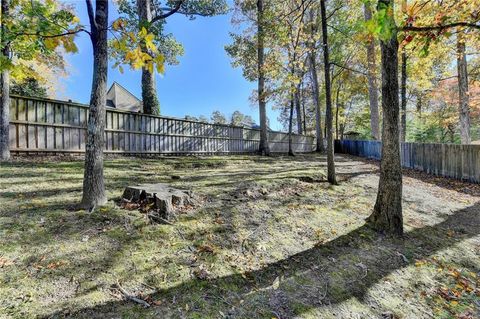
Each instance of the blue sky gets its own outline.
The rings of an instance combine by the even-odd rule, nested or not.
[[[221,16],[205,18],[200,16],[194,20],[190,20],[180,15],[174,15],[168,18],[166,31],[172,33],[180,43],[184,45],[185,55],[179,58],[180,63],[176,66],[166,66],[166,71],[164,75],[157,75],[157,89],[163,115],[182,117],[186,115],[198,116],[203,114],[209,117],[214,110],[219,110],[228,116],[236,110],[250,115],[258,122],[258,108],[251,105],[248,99],[256,84],[245,80],[242,76],[241,69],[235,69],[231,67],[229,58],[224,49],[225,45],[231,42],[229,34],[234,28],[231,24],[231,14]],[[92,50],[90,41],[85,33],[77,37],[76,42],[79,50],[76,54],[68,55],[67,60],[70,65],[70,75],[63,81],[64,91],[58,98],[66,98],[83,103],[88,103],[91,89],[92,65]],[[126,66],[124,74],[115,69],[109,68],[108,81],[109,85],[116,81],[137,96],[141,98],[140,71],[130,70]],[[83,25],[89,25],[84,1],[73,1],[77,13]],[[270,119],[271,129],[282,129],[277,120],[277,112],[269,109],[268,114]],[[115,5],[110,2],[110,21],[117,16]]]

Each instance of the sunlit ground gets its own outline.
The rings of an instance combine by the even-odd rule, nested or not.
[[[68,317],[93,318],[440,318],[478,318],[480,314],[480,225],[479,186],[456,183],[452,188],[449,181],[411,174],[404,178],[404,219],[407,234],[403,240],[393,239],[376,234],[364,226],[364,220],[372,211],[378,182],[377,167],[357,158],[337,156],[338,187],[324,182],[325,156],[309,155],[292,158],[282,157],[266,158],[241,156],[231,157],[143,159],[123,158],[106,161],[106,184],[110,201],[107,206],[89,214],[74,208],[81,198],[83,165],[81,161],[38,160],[34,161],[18,160],[0,166],[0,318]],[[116,204],[125,186],[142,182],[165,182],[181,188],[192,189],[200,199],[199,207],[179,215],[174,225],[150,224],[142,212],[121,210]],[[118,290],[119,283],[127,292],[149,303],[150,309],[125,298]],[[180,175],[182,179],[172,179],[171,175]]]

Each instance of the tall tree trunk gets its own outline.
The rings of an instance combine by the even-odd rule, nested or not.
[[[323,152],[324,150],[323,137],[321,125],[321,105],[319,88],[319,84],[316,66],[315,52],[311,52],[307,55],[309,55],[310,66],[310,70],[313,82],[313,95],[315,106],[315,117],[316,121],[315,125],[316,133],[316,152]]]
[[[289,137],[288,143],[289,141],[289,146],[288,155],[291,156],[295,156],[295,154],[293,150],[293,135],[292,137],[293,131],[293,122],[294,102],[294,95],[292,92],[290,99],[290,106],[289,125],[289,134],[288,139]]]
[[[321,16],[322,32],[322,36],[324,59],[325,86],[326,100],[326,106],[327,150],[327,176],[329,183],[336,184],[334,156],[333,133],[332,135],[333,125],[332,105],[331,96],[331,87],[330,72],[329,51],[328,43],[327,24],[326,11],[325,4],[325,0],[320,0]]]
[[[367,73],[369,94],[370,114],[370,122],[372,138],[375,140],[380,140],[379,123],[378,96],[378,90],[376,76],[376,53],[375,42],[373,38],[368,40],[367,49],[367,57],[368,69]],[[364,13],[366,22],[372,18],[372,14],[371,9],[368,3],[364,3]]]
[[[399,235],[403,235],[402,196],[402,177],[400,157],[399,128],[399,108],[398,61],[398,43],[396,29],[389,40],[381,40],[382,68],[382,99],[383,121],[382,148],[382,157],[380,167],[380,177],[376,201],[372,215],[367,219],[375,229],[392,234]],[[394,0],[378,0],[378,6],[385,6],[393,11],[393,4]],[[396,25],[393,16],[390,16],[390,25]]]
[[[338,139],[339,137],[339,110],[341,105],[339,96],[342,87],[342,83],[340,82],[337,89],[336,96],[336,101],[335,120],[335,138]]]
[[[302,86],[301,91],[301,103],[302,107],[303,125],[303,133],[306,134],[307,134],[307,121],[305,105],[305,91]]]
[[[459,100],[459,118],[460,126],[461,144],[471,144],[470,131],[469,103],[467,61],[466,58],[466,45],[464,40],[460,31],[457,34],[457,60],[458,78]]]
[[[9,126],[10,96],[9,92],[10,78],[10,74],[9,70],[5,68],[1,73],[0,83],[1,87],[0,106],[0,161],[6,161],[10,159],[9,134]],[[0,32],[1,40],[3,45],[2,56],[6,59],[10,59],[10,48],[8,44],[6,44],[6,27],[4,23],[9,14],[9,0],[1,0],[1,19],[0,23],[2,23]]]
[[[259,109],[260,127],[260,131],[259,154],[266,156],[270,155],[270,151],[269,147],[266,108],[265,85],[264,62],[264,39],[263,22],[264,6],[263,0],[257,0],[257,37],[258,41],[257,45],[258,73],[258,97]]]
[[[400,130],[401,134],[401,142],[405,142],[406,138],[406,113],[407,99],[406,94],[407,72],[407,56],[405,48],[402,48],[401,75],[401,126]]]
[[[156,89],[155,72],[150,72],[147,68],[143,67],[142,72],[141,84],[142,92],[143,112],[147,114],[160,115],[160,107],[157,95]],[[141,0],[137,0],[137,12],[140,22],[139,27],[145,27],[148,31],[148,25],[152,18],[151,5],[151,1]],[[148,50],[143,42],[141,45],[143,51],[145,52]]]
[[[300,85],[297,86],[294,96],[295,96],[296,113],[297,117],[297,130],[298,134],[302,135],[303,133],[302,114],[301,110],[300,95]]]
[[[97,206],[105,204],[107,200],[104,183],[103,166],[104,131],[105,127],[107,82],[108,60],[107,40],[108,20],[108,0],[96,0],[95,15],[92,10],[88,10],[91,24],[91,38],[93,49],[93,59],[94,57],[92,87],[88,119],[83,188],[83,195],[81,206],[86,209],[93,209]],[[87,6],[91,8],[91,4],[90,0],[86,0]]]

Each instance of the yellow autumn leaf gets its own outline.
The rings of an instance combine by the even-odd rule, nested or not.
[[[154,67],[152,62],[149,62],[147,65],[148,71],[151,73],[155,72],[154,71]]]
[[[55,49],[58,45],[58,39],[56,38],[46,38],[44,41],[45,47],[50,50],[51,50]]]
[[[164,74],[165,70],[164,68],[164,64],[163,63],[159,64],[157,62],[156,66],[157,72],[160,74]]]

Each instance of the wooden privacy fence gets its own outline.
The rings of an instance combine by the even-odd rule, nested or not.
[[[439,176],[449,177],[461,180],[465,180],[477,183],[480,183],[480,145],[431,144],[423,143],[401,143],[401,160],[402,166],[422,171]],[[335,140],[335,152],[376,159],[381,159],[381,142],[377,141],[343,140]]]
[[[212,124],[160,116],[147,115],[108,108],[106,113],[105,148],[105,153],[146,154],[231,154],[253,153],[257,151],[259,146],[260,133],[259,129],[250,129],[227,125]],[[88,115],[88,105],[55,100],[12,96],[10,114],[10,146],[12,152],[33,152],[83,153],[85,149],[86,126]],[[288,151],[288,134],[280,132],[269,132],[269,145],[272,152],[284,153]],[[310,136],[292,135],[294,152],[311,152],[314,148],[314,138]]]

